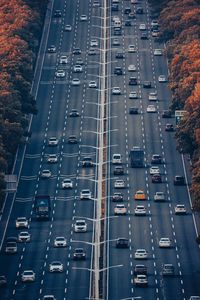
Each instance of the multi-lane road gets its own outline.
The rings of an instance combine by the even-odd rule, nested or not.
[[[43,295],[54,295],[56,299],[93,299],[94,285],[94,251],[92,245],[94,241],[95,215],[95,206],[98,189],[97,180],[99,135],[95,133],[99,128],[98,120],[99,116],[101,58],[103,14],[103,5],[107,5],[107,22],[109,39],[107,55],[108,85],[108,102],[107,107],[109,132],[106,137],[107,145],[107,171],[106,210],[107,217],[104,265],[103,288],[102,298],[111,300],[140,298],[145,300],[165,299],[169,300],[188,299],[192,295],[200,295],[199,281],[200,277],[199,268],[200,264],[199,249],[195,241],[196,234],[186,186],[173,186],[174,175],[185,175],[182,157],[175,151],[176,143],[173,137],[174,133],[165,131],[166,122],[174,124],[174,118],[166,119],[162,117],[162,111],[168,109],[171,96],[166,82],[158,82],[158,75],[168,75],[166,59],[164,55],[154,56],[154,49],[164,50],[164,45],[155,43],[151,33],[151,17],[148,2],[144,0],[139,0],[137,5],[124,0],[119,1],[119,11],[111,11],[111,1],[99,1],[100,7],[97,1],[77,0],[50,1],[44,41],[40,50],[41,57],[34,82],[38,109],[38,114],[32,120],[31,128],[32,136],[26,148],[19,180],[18,188],[6,231],[0,257],[0,273],[7,275],[7,288],[1,289],[1,299],[18,299],[22,300],[33,299],[43,299]],[[34,200],[35,195],[49,195],[51,199],[51,216],[49,221],[35,221]],[[16,237],[20,231],[28,231],[31,236],[30,243],[18,243],[18,253],[7,256],[4,251],[7,237]],[[129,151],[134,146],[140,146],[144,152],[144,168],[130,168]],[[134,268],[136,264],[144,264],[147,268],[148,287],[136,287],[134,283]],[[151,159],[153,154],[161,154],[162,163],[159,167],[163,183],[153,183],[150,175]],[[112,201],[112,195],[118,191],[123,193],[127,214],[113,219],[114,209],[117,203]],[[121,153],[124,175],[113,175],[114,166],[111,162],[113,153]],[[138,6],[143,8],[144,14],[136,14],[136,18],[131,20],[132,26],[124,26],[128,17],[123,10],[129,6],[134,13]],[[80,218],[86,220],[88,232],[74,233],[74,223]],[[63,273],[49,273],[49,264],[55,260],[63,263],[64,269]],[[34,270],[36,279],[33,283],[22,282],[21,275],[24,270]],[[112,18],[117,15],[122,23],[122,35],[114,36]],[[15,219],[24,216],[29,220],[29,229],[15,229]],[[162,275],[162,264],[173,264],[175,271],[174,276],[166,277]],[[73,256],[75,248],[83,248],[86,252],[86,260],[74,261]],[[117,249],[114,240],[120,237],[128,238],[128,247],[124,249]],[[54,239],[60,236],[65,237],[68,245],[62,248],[54,248]],[[146,249],[149,258],[136,261],[134,254],[137,249]],[[178,204],[184,204],[187,210],[187,215],[175,215],[174,207]],[[163,236],[171,240],[171,247],[164,249],[159,247],[159,241]],[[147,212],[145,216],[135,216],[134,212],[137,205],[144,205]],[[92,195],[91,200],[80,200],[81,189],[89,189]],[[114,187],[115,178],[125,180],[126,188],[117,190]],[[73,189],[62,189],[62,180],[67,178],[73,181]],[[79,57],[83,60],[83,70],[79,74],[73,71]],[[165,202],[154,202],[155,192],[165,192]],[[136,190],[143,190],[146,196],[146,200],[134,200]],[[83,157],[91,157],[94,167],[82,167]],[[158,100],[153,102],[148,100],[149,92],[157,91]],[[50,154],[57,154],[58,161],[54,164],[46,162]],[[143,32],[139,28],[140,24],[145,24],[148,39],[140,39]],[[50,137],[58,138],[58,145],[53,147],[47,144]],[[52,176],[48,179],[40,178],[43,170],[50,170]],[[77,137],[77,144],[69,144],[68,139],[71,134]],[[138,85],[129,85],[130,76],[137,77]],[[120,87],[121,95],[112,95],[112,87]],[[146,112],[149,104],[155,105],[156,113]],[[122,75],[114,75],[115,66],[122,67]],[[130,91],[137,91],[137,99],[129,99]],[[138,107],[138,114],[129,114],[130,107]],[[72,109],[77,109],[79,116],[71,118],[70,113]],[[64,78],[56,77],[57,70],[63,70],[65,74]],[[136,71],[130,73],[127,68],[131,64],[136,65]],[[67,64],[60,64],[60,56],[67,56]],[[88,83],[92,80],[97,82],[97,88],[90,88]],[[143,88],[144,81],[150,81],[152,88]],[[116,53],[119,49],[123,54],[123,59],[116,58]],[[56,10],[61,10],[61,17],[53,17]],[[129,45],[135,45],[135,52],[128,52]],[[53,44],[57,49],[49,54],[48,49]],[[113,46],[114,37],[119,39],[119,46]],[[74,78],[81,80],[78,86],[72,84]],[[91,47],[91,40],[97,40],[98,45]],[[87,20],[81,22],[81,15],[87,15]],[[65,25],[71,25],[71,31],[65,31]],[[96,55],[90,55],[92,47],[96,51]],[[73,53],[76,48],[81,50],[80,54]]]

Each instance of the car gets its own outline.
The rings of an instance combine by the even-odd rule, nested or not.
[[[137,51],[136,50],[135,45],[129,45],[128,50],[129,53],[133,53]]]
[[[200,296],[190,296],[189,300],[200,300]]]
[[[140,38],[142,39],[140,40],[147,40],[148,38],[148,37],[147,33],[142,33]]]
[[[64,180],[63,178],[62,185],[62,189],[72,189],[73,187],[73,183],[71,179],[69,178],[65,178]]]
[[[136,17],[134,13],[132,12],[131,11],[128,15],[128,18],[131,19],[135,19]]]
[[[158,80],[160,82],[167,82],[167,79],[165,75],[159,75]]]
[[[154,195],[154,201],[165,201],[166,200],[165,193],[163,192],[156,192]]]
[[[73,78],[71,83],[72,83],[73,86],[79,86],[80,84],[80,79],[76,78]]]
[[[87,21],[88,19],[87,15],[81,15],[80,17],[80,21]]]
[[[73,72],[79,73],[83,71],[83,67],[80,65],[78,65],[76,64],[73,69],[75,71]]]
[[[132,64],[128,66],[128,71],[131,72],[138,70],[137,69],[135,65]]]
[[[148,280],[146,275],[142,275],[140,274],[135,277],[137,278],[134,278],[134,282],[136,287],[140,286],[143,287],[143,286],[146,287],[148,286]]]
[[[150,171],[150,175],[156,174],[160,174],[160,170],[158,166],[151,166]]]
[[[97,53],[95,49],[93,48],[89,48],[88,53],[88,55],[92,56],[90,55],[96,55]]]
[[[74,251],[73,255],[73,259],[76,260],[85,260],[86,258],[86,253],[84,249],[82,248],[76,248]]]
[[[113,170],[114,175],[123,175],[124,173],[124,168],[121,166],[115,166],[114,171]]]
[[[120,43],[119,39],[113,39],[112,44],[114,46],[119,46],[120,44]]]
[[[76,220],[75,224],[74,225],[74,231],[77,232],[86,232],[87,230],[87,224],[85,220],[83,220],[79,219],[81,220]]]
[[[159,241],[159,247],[162,248],[170,248],[171,246],[171,242],[169,238],[161,238]]]
[[[7,285],[7,280],[5,275],[0,275],[0,288],[8,286]]]
[[[175,272],[175,269],[173,265],[171,264],[163,264],[162,269],[162,275],[165,276],[173,276]]]
[[[152,183],[162,183],[162,178],[160,174],[153,174],[152,177]]]
[[[136,275],[140,275],[138,274],[142,275],[146,275],[147,273],[147,267],[145,265],[137,264],[139,265],[135,265],[134,270],[134,274]]]
[[[84,157],[82,161],[82,167],[93,167],[93,165],[92,158],[90,157]]]
[[[51,171],[49,170],[45,170],[47,169],[41,171],[41,178],[46,179],[50,178],[51,176]]]
[[[138,108],[136,107],[130,107],[129,110],[129,114],[138,114]]]
[[[176,215],[181,214],[186,214],[186,208],[184,204],[177,204],[175,207],[175,213]]]
[[[98,45],[98,41],[95,39],[90,41],[90,46],[93,47],[97,47]]]
[[[124,204],[117,204],[114,208],[114,214],[117,215],[125,215],[127,213],[127,209]]]
[[[122,75],[123,74],[122,69],[122,67],[115,67],[114,72],[114,74],[118,75]]]
[[[131,0],[131,4],[138,4],[138,0]]]
[[[143,31],[147,29],[146,26],[146,24],[143,24],[143,23],[139,25],[139,30]]]
[[[71,109],[71,111],[69,115],[71,117],[79,117],[79,113],[77,109]]]
[[[165,127],[165,131],[171,132],[174,131],[174,127],[173,124],[167,123]]]
[[[115,95],[120,95],[121,93],[121,88],[119,87],[113,87],[112,90],[112,94]]]
[[[125,56],[124,55],[122,51],[118,51],[115,55],[116,58],[121,59]]]
[[[162,118],[171,118],[172,116],[171,111],[167,110],[163,110],[165,111],[162,111]]]
[[[78,59],[77,57],[76,64],[79,65],[83,65],[84,63],[82,58],[80,56]]]
[[[25,231],[23,231],[19,233],[18,236],[18,241],[21,242],[30,242],[30,237],[31,237],[29,232]]]
[[[136,191],[136,192],[134,196],[134,199],[137,200],[145,200],[146,198],[146,196],[144,192],[145,191],[140,190]]]
[[[161,56],[162,54],[162,49],[154,49],[154,56]]]
[[[149,81],[144,81],[143,86],[143,88],[151,88],[151,82]]]
[[[151,26],[158,26],[158,21],[156,20],[152,20],[151,22]]]
[[[68,59],[67,56],[64,55],[60,57],[59,63],[62,64],[67,64],[68,63]]]
[[[65,31],[71,31],[72,30],[72,26],[68,24],[66,24],[64,28]]]
[[[81,200],[86,199],[91,199],[92,198],[91,191],[88,189],[82,189],[80,194],[80,198]]]
[[[112,4],[111,9],[111,11],[118,11],[119,9],[119,8],[118,4]]]
[[[152,32],[152,37],[158,37],[160,32],[159,30],[153,29]]]
[[[122,155],[117,153],[118,154],[114,153],[116,154],[113,154],[112,159],[112,163],[115,164],[121,164],[122,162]]]
[[[129,85],[137,85],[137,78],[135,77],[130,77],[129,80]]]
[[[17,217],[16,222],[15,220],[15,224],[16,228],[28,228],[29,225],[28,220],[26,217]]]
[[[21,276],[21,277],[22,282],[34,282],[35,280],[35,272],[34,274],[33,270],[24,270]]]
[[[142,7],[138,7],[136,10],[136,14],[143,14],[143,12],[144,12]]]
[[[90,81],[89,84],[89,88],[97,88],[97,82],[95,81]]]
[[[54,261],[50,263],[49,266],[49,271],[52,273],[59,272],[59,273],[63,272],[63,264],[59,261]]]
[[[54,240],[54,247],[66,247],[67,245],[67,241],[65,237],[61,236],[62,237],[56,237]]]
[[[146,208],[145,207],[141,205],[137,205],[134,211],[135,215],[140,215],[141,216],[142,215],[146,215]]]
[[[50,146],[57,146],[59,141],[56,137],[51,137],[50,139],[49,137],[48,144]]]
[[[116,248],[128,248],[129,246],[129,242],[127,238],[118,238],[116,241]]]
[[[62,13],[61,15],[61,10],[55,10],[54,15],[54,17],[61,17]]]
[[[178,175],[176,175],[174,179],[174,185],[185,185],[185,180],[184,176]]]
[[[73,50],[73,54],[76,55],[80,55],[81,53],[81,49],[79,48],[74,48]]]
[[[125,26],[131,26],[132,24],[131,25],[131,20],[125,20]]]
[[[118,36],[123,34],[122,33],[121,27],[114,27],[114,33],[115,37],[117,34]]]
[[[16,240],[10,239],[12,240],[8,239],[7,239],[5,247],[5,253],[8,254],[16,254],[18,250],[17,244]]]
[[[114,183],[114,188],[125,188],[125,181],[123,180],[116,180]]]
[[[150,92],[148,97],[149,101],[157,101],[158,100],[157,93],[158,92]]]
[[[148,255],[147,251],[144,249],[137,249],[134,254],[135,259],[147,259]]]
[[[53,296],[55,295],[44,295],[43,298],[43,300],[55,300],[57,299]]]
[[[131,91],[129,94],[129,99],[137,99],[138,97],[138,95],[136,91]]]
[[[47,160],[48,163],[54,163],[58,162],[58,156],[55,154],[49,154]]]
[[[146,110],[148,114],[149,113],[153,113],[157,112],[157,110],[155,106],[156,105],[148,105]]]
[[[93,1],[93,7],[99,7],[100,5],[99,1]]]
[[[131,8],[130,7],[126,7],[124,10],[124,14],[128,14],[131,13]]]
[[[162,162],[162,157],[158,154],[153,154],[152,157],[151,164],[161,164]]]
[[[68,143],[71,144],[77,144],[78,142],[78,140],[76,136],[74,135],[70,135],[68,138]]]
[[[48,52],[51,53],[55,53],[56,51],[56,47],[54,45],[50,45],[48,48]]]
[[[112,199],[113,202],[119,202],[123,201],[123,194],[119,192],[117,192],[113,194]]]

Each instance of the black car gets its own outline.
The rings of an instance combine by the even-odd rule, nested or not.
[[[125,20],[125,26],[131,26],[131,20]]]
[[[78,117],[79,115],[79,111],[78,113],[77,109],[72,109],[70,113],[70,117]]]
[[[129,239],[123,238],[118,238],[116,242],[116,248],[128,248],[129,245],[128,240]]]
[[[56,10],[54,13],[54,17],[61,17],[61,11],[60,10]]]
[[[123,175],[124,173],[124,168],[121,166],[117,166],[115,167],[113,173],[114,171],[114,175]]]
[[[119,8],[118,4],[112,4],[111,9],[113,11],[118,11],[119,9]]]
[[[50,45],[48,49],[48,52],[51,53],[55,53],[56,51],[56,47],[54,45]]]
[[[136,107],[130,107],[129,110],[129,114],[138,114],[138,108]]]
[[[152,157],[151,163],[154,164],[161,164],[162,163],[162,159],[160,155],[158,154],[154,154]]]
[[[124,56],[124,55],[122,51],[118,51],[115,56],[115,57],[119,59],[120,58],[121,60]]]
[[[134,274],[136,275],[140,274],[145,275],[147,274],[147,267],[144,265],[135,265],[134,270]]]
[[[114,72],[114,74],[118,75],[122,75],[122,68],[120,67],[115,67]]]
[[[5,276],[4,275],[0,275],[0,287],[6,287],[7,285],[7,280]]]
[[[112,197],[112,201],[115,202],[119,202],[123,201],[123,194],[119,192],[118,192],[114,193],[114,195]]]
[[[80,48],[76,48],[73,50],[73,54],[77,55],[81,54],[81,52]]]
[[[174,185],[185,185],[185,180],[184,176],[176,175],[174,179]]]
[[[165,131],[174,131],[174,127],[173,124],[166,124],[165,129]]]
[[[82,167],[92,167],[93,165],[93,163],[91,157],[84,157],[82,161]]]
[[[132,12],[131,11],[128,15],[128,18],[131,19],[135,19],[136,17],[134,13]]]
[[[129,85],[137,85],[137,78],[135,77],[130,77],[129,80]]]
[[[174,266],[171,264],[163,264],[162,271],[162,275],[165,276],[173,276],[174,274]]]
[[[77,144],[78,142],[77,138],[75,137],[77,136],[72,135],[70,137],[69,135],[68,142],[68,143],[73,144]]]
[[[84,249],[82,248],[76,248],[73,254],[73,259],[76,260],[85,260],[86,258],[86,253]]]
[[[126,7],[124,10],[124,14],[128,14],[131,13],[131,8],[130,7]]]
[[[171,115],[172,117],[171,111],[167,110],[164,110],[162,113],[162,118],[171,118]]]
[[[151,88],[151,82],[149,81],[144,81],[143,86],[143,88]]]
[[[148,38],[148,37],[147,33],[142,33],[141,36],[142,41],[143,40],[147,40]]]
[[[138,7],[136,10],[136,13],[139,14],[143,14],[143,8],[142,7]]]
[[[152,183],[162,183],[162,178],[160,174],[153,174],[152,177]]]

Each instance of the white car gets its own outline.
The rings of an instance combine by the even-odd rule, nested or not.
[[[154,49],[154,56],[161,56],[162,54],[162,49]]]
[[[166,82],[167,80],[166,76],[164,75],[159,75],[158,80],[160,82]]]
[[[163,192],[156,192],[154,196],[154,201],[165,201],[166,197],[165,199],[165,193]]]
[[[147,288],[148,284],[148,280],[146,275],[139,274],[134,278],[134,282],[136,286],[146,286]]]
[[[98,45],[98,41],[96,40],[91,40],[90,45],[92,47],[97,47]]]
[[[117,188],[125,188],[125,181],[123,180],[116,180],[114,183],[114,187]]]
[[[152,33],[152,37],[158,37],[160,32],[159,30],[153,30]]]
[[[55,137],[51,137],[50,139],[49,137],[48,144],[50,146],[57,146],[58,144],[58,139]]]
[[[151,25],[152,26],[158,26],[158,21],[156,20],[152,20]]]
[[[83,71],[83,67],[80,65],[78,65],[76,64],[73,69],[75,73],[76,72],[82,72]]]
[[[72,80],[72,85],[76,86],[80,85],[80,79],[76,78],[75,78],[73,79]]]
[[[129,53],[133,53],[137,51],[136,50],[135,45],[129,45],[128,50]]]
[[[23,271],[21,278],[22,282],[34,282],[35,280],[35,273],[31,270],[27,270]]]
[[[54,163],[58,162],[58,156],[55,154],[50,154],[47,159],[47,162],[50,163]]]
[[[87,230],[87,225],[85,220],[76,220],[76,223],[74,225],[74,231],[77,232],[86,232]]]
[[[128,66],[128,71],[131,72],[138,70],[137,69],[135,65],[132,64]]]
[[[89,84],[89,88],[97,88],[97,82],[95,81],[90,81]]]
[[[72,30],[72,26],[68,24],[66,25],[65,26],[64,30],[67,31],[71,31]]]
[[[139,26],[139,30],[144,31],[142,30],[146,30],[146,24],[140,24]]]
[[[21,242],[30,242],[30,234],[26,231],[22,231],[24,232],[20,232],[18,235],[18,241]]]
[[[68,62],[68,60],[67,56],[63,56],[65,55],[61,56],[59,61],[61,65],[62,64],[67,64]]]
[[[120,44],[120,43],[119,39],[113,39],[112,44],[112,46],[119,46]]]
[[[113,87],[112,90],[112,94],[115,95],[120,95],[121,94],[121,90],[120,87]]]
[[[184,204],[177,204],[175,207],[175,214],[186,214],[186,208]]]
[[[112,20],[115,24],[116,21],[120,21],[120,20],[119,16],[114,16],[113,15]]]
[[[115,164],[121,164],[122,162],[122,158],[121,154],[113,154],[112,159],[112,163]]]
[[[81,15],[80,17],[80,21],[87,21],[88,17],[87,19],[87,15]]]
[[[26,217],[18,217],[15,222],[16,228],[28,228],[28,221]]]
[[[149,113],[153,113],[157,111],[156,107],[153,105],[148,105],[147,108],[147,112]]]
[[[141,205],[137,205],[134,211],[135,215],[146,215],[146,208],[145,207]]]
[[[137,92],[135,91],[131,91],[129,94],[129,99],[137,99],[138,97]]]
[[[56,237],[54,241],[54,247],[66,247],[67,245],[67,241],[65,237]]]
[[[81,201],[83,199],[91,199],[92,198],[91,191],[88,189],[83,189],[84,190],[81,190],[80,197]]]
[[[53,296],[55,295],[44,295],[42,299],[43,300],[55,300],[57,299]]]
[[[157,101],[158,100],[157,93],[158,92],[150,92],[148,97],[149,101]]]
[[[41,178],[43,178],[47,179],[51,177],[51,171],[49,170],[42,170],[41,173]]]
[[[124,204],[117,204],[114,208],[114,214],[117,215],[125,215],[127,213],[127,209]]]
[[[147,251],[144,249],[138,249],[136,250],[134,255],[135,259],[147,259],[148,255]]]
[[[66,180],[65,178],[62,182],[62,188],[65,189],[69,189],[73,188],[73,183],[71,179],[66,178]]]
[[[163,248],[167,248],[171,247],[171,242],[169,238],[161,238],[159,241],[159,247]]]
[[[160,170],[158,166],[152,166],[150,169],[150,175],[159,174],[160,174]]]
[[[54,262],[50,263],[49,267],[49,271],[53,273],[54,272],[63,272],[63,264],[61,262],[57,261],[52,261]]]
[[[56,71],[55,75],[57,76],[55,77],[61,78],[65,77],[65,71],[63,70],[58,70],[59,71]]]

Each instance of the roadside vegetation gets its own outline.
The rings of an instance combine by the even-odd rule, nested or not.
[[[36,114],[37,112],[35,101],[30,93],[33,76],[34,66],[37,51],[45,13],[48,0],[1,0],[0,3],[0,87],[0,206],[1,208],[5,195],[5,190],[4,173],[10,172],[15,154],[18,146],[22,141],[22,137],[26,135],[28,123],[27,118],[27,114]]]
[[[192,184],[191,191],[193,195],[193,209],[200,212],[200,0],[176,0],[172,1],[162,0],[149,0],[151,7],[153,13],[159,15],[159,23],[161,26],[161,32],[158,38],[158,42],[165,42],[167,46],[165,53],[169,63],[168,67],[170,72],[169,79],[169,87],[172,93],[172,102],[170,108],[172,111],[179,110],[186,110],[187,112],[183,119],[179,123],[175,136],[177,143],[177,148],[180,153],[189,154],[192,162],[191,168],[192,178]]]

